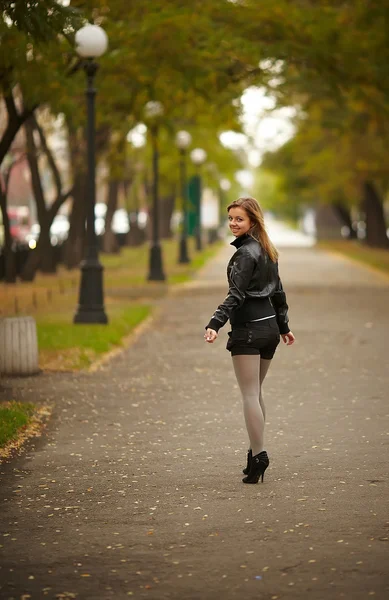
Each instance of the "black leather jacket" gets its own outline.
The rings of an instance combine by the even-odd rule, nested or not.
[[[217,331],[230,319],[232,327],[253,320],[259,316],[269,316],[275,313],[281,335],[290,332],[288,325],[288,307],[278,271],[278,263],[274,263],[256,240],[247,234],[236,238],[231,244],[238,248],[228,263],[227,272],[229,290],[226,298],[219,306],[212,317],[207,327]]]

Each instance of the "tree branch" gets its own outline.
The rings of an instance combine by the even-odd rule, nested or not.
[[[59,209],[68,198],[73,195],[74,188],[72,187],[64,194],[62,194],[58,195],[56,199],[50,207],[49,212],[48,210],[49,220],[51,223],[52,221],[56,215]]]
[[[17,111],[17,110],[14,99],[12,89],[8,94],[4,96],[4,99],[8,113],[8,120],[10,121],[15,120],[19,120],[20,116]]]
[[[54,157],[52,152],[48,146],[45,135],[42,128],[37,121],[35,114],[32,118],[33,126],[38,132],[42,148],[47,158],[50,168],[52,172],[55,184],[57,191],[57,196],[60,196],[62,193],[62,184],[60,174],[57,166],[55,162]]]
[[[22,113],[18,114],[13,97],[12,92],[4,97],[5,102],[8,114],[8,121],[7,126],[0,140],[0,166],[8,152],[15,137],[20,128],[23,124],[34,112],[38,105],[35,105],[28,109],[24,109]]]
[[[28,120],[25,125],[27,148],[27,157],[30,169],[32,186],[34,196],[37,208],[38,220],[42,228],[46,213],[46,205],[44,192],[40,176],[35,142],[33,134],[34,126],[32,120]]]
[[[6,197],[7,197],[11,173],[14,167],[19,163],[26,159],[26,155],[27,154],[23,153],[15,160],[12,163],[7,170],[4,175],[4,189]]]

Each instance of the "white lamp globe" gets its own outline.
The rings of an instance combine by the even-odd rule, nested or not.
[[[108,46],[108,38],[106,33],[100,26],[88,24],[77,31],[75,36],[76,46],[76,50],[79,55],[84,58],[97,58],[104,54]]]
[[[146,119],[153,119],[162,116],[164,112],[164,109],[162,103],[158,101],[150,101],[148,102],[147,102],[144,108],[144,114]]]
[[[182,130],[176,133],[176,143],[177,147],[181,150],[183,150],[187,149],[190,145],[192,141],[192,137],[189,132]]]
[[[207,157],[207,153],[203,149],[199,148],[195,148],[191,153],[190,155],[191,159],[194,164],[199,166],[204,163]]]
[[[221,178],[219,184],[220,184],[220,188],[224,191],[229,191],[231,187],[231,183],[229,179],[225,178]]]

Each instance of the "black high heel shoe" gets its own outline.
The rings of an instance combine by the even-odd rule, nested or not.
[[[247,454],[247,464],[246,468],[245,468],[241,471],[246,475],[249,473],[251,465],[252,459],[252,451],[250,448]]]
[[[250,470],[247,476],[242,479],[243,483],[252,484],[258,483],[259,479],[263,482],[265,472],[269,465],[269,459],[266,451],[263,451],[258,454],[252,457],[251,465]]]

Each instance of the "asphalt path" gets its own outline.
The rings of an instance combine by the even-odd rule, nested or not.
[[[0,380],[1,396],[51,405],[54,413],[42,437],[31,441],[19,455],[0,464],[0,599],[78,598],[83,600],[136,598],[188,600],[241,599],[383,599],[388,597],[388,396],[389,280],[366,268],[314,248],[289,232],[288,245],[281,245],[280,269],[290,308],[290,322],[297,341],[292,347],[279,347],[263,388],[267,409],[266,446],[271,462],[263,484],[245,485],[241,482],[247,444],[240,398],[229,355],[225,349],[227,325],[213,346],[203,342],[204,326],[226,292],[225,265],[233,250],[227,244],[194,280],[160,301],[154,320],[135,337],[128,347],[92,372],[43,374],[38,377]],[[285,230],[272,223],[274,237],[286,240]]]

